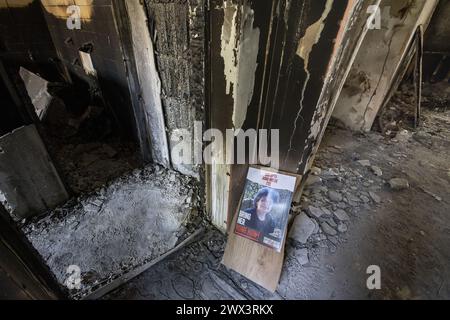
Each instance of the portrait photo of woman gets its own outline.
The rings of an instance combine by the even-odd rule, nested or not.
[[[280,198],[278,192],[272,189],[268,188],[262,188],[256,195],[253,201],[253,207],[249,209],[245,210],[245,212],[251,215],[251,219],[246,225],[251,229],[257,230],[261,232],[260,237],[264,237],[274,233],[276,226],[274,219],[271,213],[274,205],[278,204]]]
[[[296,182],[296,177],[262,169],[256,168],[250,168],[248,173],[246,182],[239,209],[235,229],[235,234],[281,252],[282,247],[286,232],[288,219],[292,201],[293,194]]]

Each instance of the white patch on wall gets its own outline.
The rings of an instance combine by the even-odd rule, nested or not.
[[[224,2],[224,22],[222,27],[221,42],[221,55],[224,61],[224,72],[226,83],[226,93],[233,95],[233,115],[232,119],[235,130],[242,128],[246,118],[248,108],[253,96],[259,47],[260,29],[253,27],[254,19],[254,12],[249,5],[241,6],[241,28],[237,30],[237,18],[239,13],[237,6],[229,1]]]
[[[298,46],[297,53],[305,62],[305,68],[307,68],[309,64],[309,58],[313,48],[318,42],[320,39],[322,32],[324,28],[324,21],[328,16],[331,10],[334,0],[327,0],[326,5],[321,17],[314,23],[308,27],[303,38],[301,38]]]
[[[79,53],[82,65],[84,70],[87,75],[90,75],[95,77],[97,74],[97,73],[93,65],[92,59],[90,54],[82,51],[79,51]]]

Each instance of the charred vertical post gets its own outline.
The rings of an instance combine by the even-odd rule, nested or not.
[[[211,126],[222,131],[235,128],[252,129],[280,129],[280,170],[303,175],[308,172],[344,82],[366,31],[367,7],[377,1],[285,1],[218,1],[211,1],[210,49],[211,59]],[[211,190],[213,202],[211,209],[213,220],[220,228],[234,213],[245,167],[216,165],[212,167]]]

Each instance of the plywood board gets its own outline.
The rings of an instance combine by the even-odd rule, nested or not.
[[[285,234],[282,249],[280,253],[273,249],[266,247],[255,242],[237,235],[234,232],[239,214],[235,214],[231,226],[227,244],[224,255],[222,260],[222,264],[246,277],[250,280],[272,292],[276,291],[280,279],[284,258],[284,253],[287,231]],[[266,170],[297,177],[297,182],[296,189],[298,188],[301,181],[302,180],[300,176],[277,171],[269,168],[263,168]]]
[[[284,245],[281,252],[279,253],[272,249],[265,247],[245,238],[239,236],[232,232],[229,235],[226,250],[222,262],[225,266],[239,273],[270,291],[275,292],[279,282],[284,258]],[[232,230],[235,228],[238,216],[235,214],[232,225]]]

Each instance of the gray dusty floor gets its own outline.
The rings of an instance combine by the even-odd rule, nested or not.
[[[138,169],[89,195],[73,199],[63,206],[54,210],[42,219],[37,219],[26,224],[23,229],[28,239],[44,259],[62,286],[69,288],[71,297],[82,298],[99,287],[107,284],[121,275],[158,258],[178,245],[189,233],[187,222],[197,213],[193,211],[197,200],[194,182],[189,178],[155,165],[142,169]],[[79,273],[81,282],[79,288],[69,281]]]
[[[392,139],[377,133],[355,135],[340,129],[329,130],[317,159],[315,172],[305,193],[301,205],[293,209],[293,214],[300,215],[309,222],[305,228],[298,228],[293,233],[288,241],[286,258],[280,284],[276,293],[272,294],[222,266],[220,262],[225,244],[225,237],[213,229],[189,246],[176,253],[109,295],[104,299],[431,299],[450,299],[450,142],[450,112],[437,112],[425,111],[423,127],[417,132],[403,132]],[[374,264],[381,268],[381,290],[367,290],[367,268]],[[410,188],[397,191],[393,190],[389,183],[392,178],[403,178],[409,182]]]

